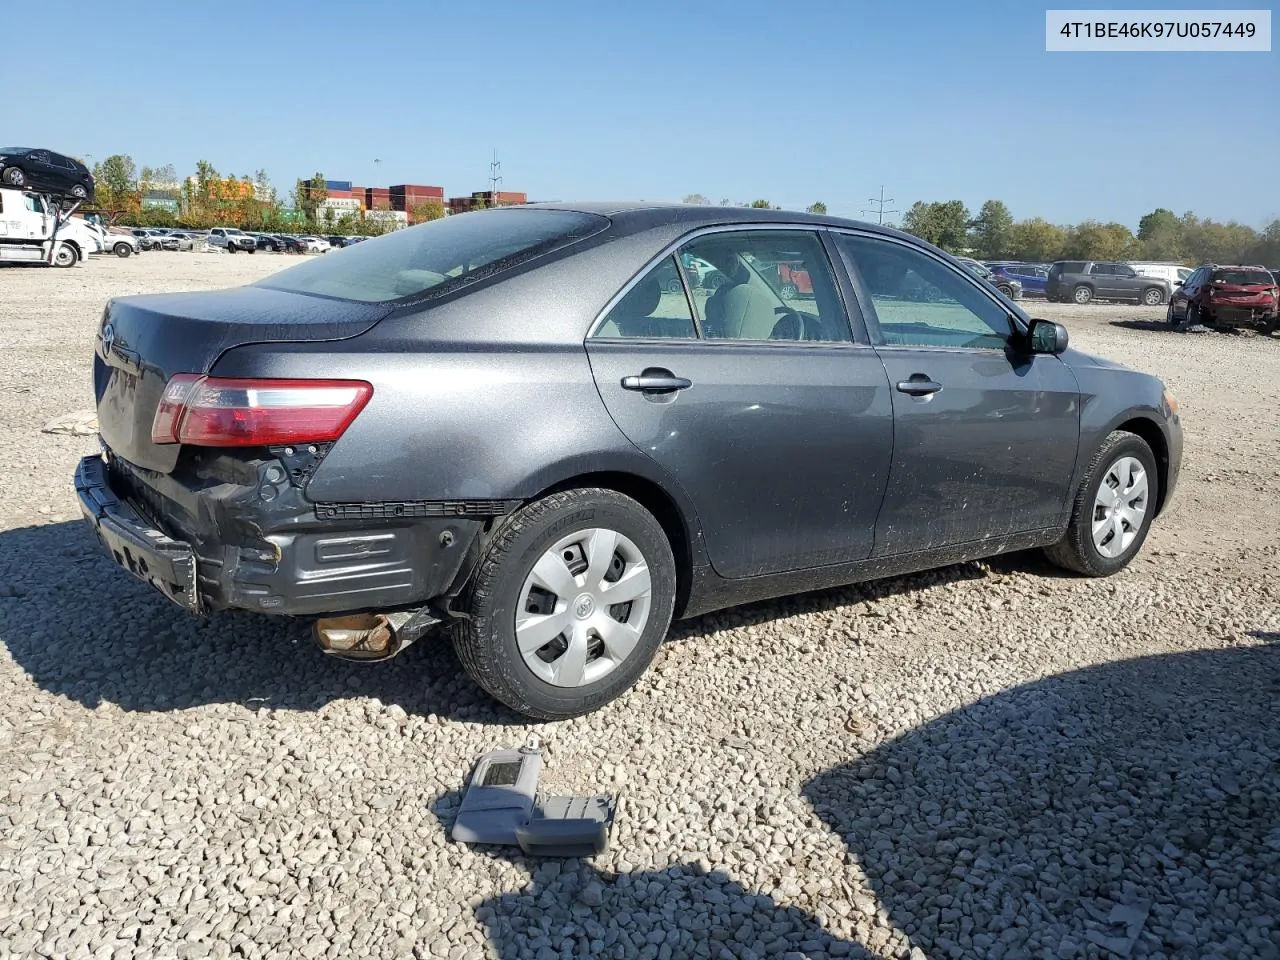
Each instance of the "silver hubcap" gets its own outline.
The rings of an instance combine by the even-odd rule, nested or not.
[[[1161,302],[1161,297],[1159,293],[1152,291],[1146,295],[1146,302],[1150,305],[1157,305]]]
[[[652,586],[649,568],[639,549],[628,537],[609,529],[587,529],[563,537],[541,556],[523,584],[515,617],[515,638],[524,663],[541,679],[556,686],[575,687],[597,682],[629,658],[643,633],[652,605]]]
[[[1092,295],[1086,289],[1082,289],[1075,292],[1075,300],[1080,303],[1084,303],[1088,302]]]
[[[1108,468],[1095,499],[1092,522],[1092,535],[1095,546],[1101,555],[1108,558],[1117,558],[1129,550],[1141,530],[1148,507],[1148,480],[1145,468],[1135,457],[1122,457]]]

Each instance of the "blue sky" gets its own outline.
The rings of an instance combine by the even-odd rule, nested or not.
[[[0,63],[0,86],[29,91],[0,104],[0,140],[100,158],[116,152],[187,173],[201,157],[236,175],[264,167],[280,188],[313,171],[371,186],[405,182],[443,185],[450,196],[487,188],[492,150],[499,150],[505,189],[525,191],[533,199],[678,199],[688,193],[801,207],[820,198],[837,214],[857,217],[882,184],[900,210],[916,200],[964,199],[974,210],[985,198],[1002,198],[1019,218],[1038,215],[1059,222],[1112,218],[1131,225],[1156,205],[1259,225],[1280,215],[1280,49],[1267,53],[1045,53],[1044,3],[927,1],[872,4],[853,0],[617,3],[491,0],[462,4],[385,0],[192,4],[114,0],[90,5],[25,4],[19,33],[34,42],[10,45]],[[61,70],[36,38],[57,38],[81,69]],[[1199,1],[1196,8],[1246,6]]]

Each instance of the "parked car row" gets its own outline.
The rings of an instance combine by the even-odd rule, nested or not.
[[[1061,260],[1048,263],[1017,261],[988,261],[984,264],[959,258],[963,262],[985,267],[990,273],[989,279],[1007,294],[1006,285],[1018,284],[1022,295],[1044,298],[1052,302],[1072,302],[1084,305],[1096,299],[1130,301],[1154,306],[1168,303],[1174,288],[1191,274],[1191,269],[1180,265],[1164,263],[1079,260]]]

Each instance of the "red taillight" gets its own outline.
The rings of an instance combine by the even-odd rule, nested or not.
[[[372,397],[373,387],[364,381],[233,379],[179,373],[168,382],[153,420],[152,441],[157,444],[176,443],[215,447],[238,446],[260,446],[337,440]]]

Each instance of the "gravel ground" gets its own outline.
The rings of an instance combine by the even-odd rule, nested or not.
[[[528,726],[475,691],[445,644],[422,642],[391,663],[363,667],[326,660],[299,629],[245,615],[193,621],[112,567],[78,518],[69,475],[92,439],[40,432],[49,420],[89,406],[91,336],[105,298],[116,293],[234,285],[293,262],[285,257],[150,254],[65,270],[0,269],[0,396],[0,956],[13,957],[610,957],[1280,957],[1280,600],[1278,596],[1280,339],[1164,331],[1161,310],[1121,305],[1041,306],[1033,312],[1065,320],[1077,344],[1162,375],[1181,399],[1188,447],[1178,497],[1129,571],[1101,582],[1063,576],[1030,554],[749,607],[678,625],[651,672],[621,701],[578,721]],[[490,748],[521,743],[532,730],[548,744],[544,785],[555,791],[623,790],[611,851],[592,862],[543,861],[451,844],[445,836],[473,758]]]

